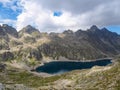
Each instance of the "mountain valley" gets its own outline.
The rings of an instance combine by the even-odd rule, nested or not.
[[[119,90],[120,88],[120,79],[119,81],[120,73],[120,35],[116,33],[110,31],[105,28],[101,29],[100,29],[95,25],[91,26],[90,28],[86,30],[82,30],[80,29],[74,32],[71,30],[65,30],[65,31],[61,33],[57,33],[51,32],[52,33],[41,32],[37,29],[29,25],[23,28],[22,30],[18,31],[14,28],[6,24],[4,24],[0,26],[0,90]],[[111,58],[113,63],[106,66],[95,66],[89,69],[77,70],[71,71],[63,74],[57,75],[48,75],[44,73],[38,73],[35,71],[36,67],[42,65],[47,62],[56,61],[81,61],[83,62],[88,61],[92,61],[96,60],[105,59],[106,58]]]

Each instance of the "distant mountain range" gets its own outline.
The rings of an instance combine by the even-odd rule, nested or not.
[[[57,60],[61,57],[63,57],[72,60],[82,60],[97,59],[102,58],[113,57],[120,54],[120,36],[116,33],[110,31],[105,28],[101,29],[94,25],[87,30],[81,30],[81,29],[75,32],[74,32],[71,30],[66,30],[62,33],[45,33],[41,32],[35,28],[29,25],[25,27],[21,30],[18,33],[16,29],[6,24],[2,24],[4,25],[0,26],[0,60],[4,60],[3,61],[16,59],[21,60],[33,59],[38,60],[48,59],[48,58],[52,60],[52,59],[56,59]]]

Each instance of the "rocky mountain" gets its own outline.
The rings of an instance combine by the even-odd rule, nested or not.
[[[0,60],[15,60],[13,59],[22,60],[36,60],[57,59],[57,60],[61,57],[63,57],[72,60],[87,60],[91,59],[108,58],[113,57],[120,54],[120,36],[116,33],[110,31],[105,28],[101,29],[94,25],[88,29],[86,30],[81,30],[81,29],[74,32],[71,30],[66,30],[62,33],[53,33],[47,34],[49,33],[43,33],[33,27],[29,25],[25,27],[21,30],[18,32],[12,27],[6,24],[2,24],[4,25],[0,26],[0,38]],[[8,58],[5,57],[7,56]]]
[[[19,36],[22,37],[23,37],[25,33],[25,36],[27,34],[31,35],[37,38],[38,37],[40,37],[40,31],[30,25],[27,25],[27,26],[23,28],[23,29],[19,31]]]
[[[91,28],[85,31],[81,30],[75,31],[77,32],[73,32],[70,30],[65,31],[62,33],[58,34],[54,35],[56,34],[50,36],[51,42],[48,44],[44,44],[42,45],[43,49],[41,49],[46,55],[47,56],[51,56],[57,59],[61,56],[65,57],[69,59],[76,60],[74,59],[80,60],[84,58],[87,59],[92,59],[108,57],[113,57],[114,55],[118,55],[120,51],[120,36],[118,34],[111,32],[104,28],[102,29],[97,28],[97,26],[93,25]]]
[[[30,34],[34,32],[38,32],[39,34],[39,31],[30,25],[27,25],[27,26],[23,28],[20,32],[25,33],[26,33]]]
[[[7,25],[8,24],[4,24],[3,23],[2,28],[5,33],[17,38],[18,36],[17,30],[11,26]]]

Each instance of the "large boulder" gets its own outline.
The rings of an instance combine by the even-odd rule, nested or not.
[[[9,52],[5,52],[1,54],[0,55],[0,60],[5,61],[9,60],[13,60],[14,58],[14,54],[8,51]]]

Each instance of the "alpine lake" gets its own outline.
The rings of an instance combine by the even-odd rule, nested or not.
[[[112,63],[112,60],[110,59],[103,59],[103,60],[89,61],[85,62],[75,61],[54,61],[46,63],[44,63],[44,65],[37,67],[36,70],[38,73],[43,72],[41,73],[55,74],[62,74],[66,72],[68,72],[74,70],[88,69],[93,67],[96,66],[107,66],[107,65]]]

